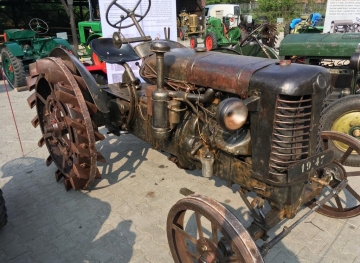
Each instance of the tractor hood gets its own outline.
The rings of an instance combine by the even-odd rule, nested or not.
[[[360,33],[352,33],[334,34],[329,33],[325,34],[288,34],[282,41],[280,45],[279,56],[296,56],[319,57],[325,57],[344,58],[349,59],[356,50],[360,41]]]
[[[270,92],[274,92],[292,95],[302,94],[306,93],[310,94],[314,93],[313,84],[321,73],[325,77],[325,83],[328,77],[327,70],[320,67],[296,64],[287,64],[281,63],[277,60],[221,53],[209,51],[205,52],[197,52],[192,49],[182,48],[177,48],[165,53],[164,62],[164,73],[165,79],[173,80],[198,86],[211,88],[222,91],[236,94],[242,97],[246,97],[249,89],[266,90]],[[141,76],[149,83],[156,84],[156,78],[154,74],[156,68],[156,57],[153,55],[146,59],[141,71]]]

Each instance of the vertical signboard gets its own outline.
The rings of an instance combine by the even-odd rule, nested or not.
[[[341,33],[356,32],[360,32],[360,0],[327,0],[327,6],[323,33]]]
[[[142,28],[146,36],[150,36],[154,39],[164,39],[164,27],[170,27],[170,39],[176,41],[177,39],[176,12],[176,2],[172,0],[151,0],[151,4],[150,9],[146,15],[147,16],[138,23]],[[106,15],[108,15],[109,22],[114,24],[120,20],[122,15],[126,17],[126,14],[119,6],[113,5],[108,13],[107,12],[109,6],[112,0],[99,0],[99,5],[103,37],[107,38],[111,38],[114,32],[119,30],[113,27],[107,22]],[[113,64],[107,64],[108,80],[108,84],[121,82],[124,69],[121,65]],[[133,23],[130,17],[128,18],[120,25],[127,28],[121,29],[121,34],[126,38],[139,37],[140,35],[135,26],[129,26]],[[140,0],[119,0],[115,2],[125,9],[133,10]],[[137,15],[143,15],[145,14],[149,6],[149,0],[142,0],[134,12]],[[139,70],[135,63],[137,62],[130,62],[128,63],[133,70],[135,75],[139,77]],[[137,16],[136,19],[141,19]]]

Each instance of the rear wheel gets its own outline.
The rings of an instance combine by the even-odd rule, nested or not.
[[[105,161],[101,154],[97,152],[95,145],[95,141],[104,139],[104,136],[97,131],[97,127],[93,127],[92,117],[96,115],[97,109],[86,86],[78,76],[72,74],[72,72],[68,67],[69,65],[58,58],[51,57],[36,61],[36,67],[32,67],[31,73],[33,78],[36,78],[35,92],[27,99],[31,108],[36,105],[37,115],[32,122],[34,127],[40,126],[43,135],[38,144],[40,147],[46,145],[50,154],[45,163],[49,166],[53,161],[58,169],[55,173],[55,177],[57,181],[64,177],[64,184],[67,190],[72,188],[76,190],[89,187],[96,177],[101,178],[97,166],[97,161]]]
[[[186,34],[184,29],[180,29],[179,32],[179,36],[181,41],[184,41],[185,40],[185,36]]]
[[[2,191],[0,188],[0,229],[4,227],[7,223],[7,210],[5,204],[5,200],[4,200]]]
[[[196,36],[192,36],[190,39],[190,46],[192,49],[196,48],[198,44],[197,39],[197,37]]]
[[[26,80],[25,78],[26,76],[22,60],[14,56],[9,49],[5,47],[1,51],[1,59],[5,76],[9,83],[12,88],[26,86]]]
[[[326,107],[323,112],[320,123],[320,132],[325,131],[333,131],[342,133],[347,134],[351,136],[360,141],[360,95],[351,95],[342,98],[333,102]],[[335,158],[339,158],[347,151],[347,146],[339,141],[329,141],[329,148],[335,151]],[[351,166],[360,167],[360,158],[357,152],[353,151],[344,163],[344,165]],[[322,150],[324,148],[322,144]]]
[[[219,48],[218,47],[217,42],[217,38],[215,33],[214,32],[210,32],[206,34],[205,39],[205,48],[209,51],[211,50]]]
[[[284,37],[289,34],[290,34],[291,28],[290,27],[290,23],[286,23],[284,27]]]

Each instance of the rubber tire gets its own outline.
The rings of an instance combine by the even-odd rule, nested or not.
[[[2,64],[6,55],[9,59],[13,68],[14,72],[14,81],[9,84],[14,88],[19,87],[26,86],[26,75],[22,60],[14,56],[11,52],[7,47],[6,47],[1,50],[1,58]],[[6,74],[5,72],[4,70],[4,74]]]
[[[0,229],[4,227],[7,223],[7,218],[8,218],[7,214],[7,210],[5,204],[5,200],[4,200],[2,191],[0,188]]]
[[[179,34],[180,40],[183,41],[185,40],[185,36],[186,34],[185,30],[181,29],[180,28]]]
[[[284,27],[284,37],[289,34],[290,34],[291,28],[290,27],[290,23],[286,23]]]
[[[319,130],[322,131],[331,131],[332,126],[335,121],[341,116],[351,111],[355,110],[359,111],[360,103],[360,95],[351,95],[344,97],[334,101],[326,107],[322,113]],[[356,167],[360,167],[360,159],[359,155],[352,155],[345,161],[344,165]],[[332,141],[328,141],[329,149],[333,149],[335,154],[335,158],[338,159],[345,153],[341,151],[334,145]],[[323,150],[323,145],[321,141],[320,146]]]
[[[215,49],[219,48],[218,47],[217,42],[217,38],[215,33],[213,32],[208,32],[205,36],[204,40],[205,44],[205,48],[209,51]],[[212,44],[211,48],[207,46],[207,39],[210,38],[211,38]]]
[[[196,36],[192,36],[190,39],[190,46],[192,49],[196,48],[198,44],[197,37]]]

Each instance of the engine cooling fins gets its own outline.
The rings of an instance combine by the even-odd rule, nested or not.
[[[97,168],[97,161],[106,162],[104,157],[97,151],[95,145],[96,141],[104,140],[105,138],[93,125],[91,116],[95,115],[98,111],[85,85],[81,82],[69,63],[64,62],[59,58],[49,57],[37,61],[29,66],[30,75],[27,79],[28,90],[33,92],[28,99],[28,103],[30,108],[36,107],[37,115],[30,121],[35,128],[40,126],[42,135],[38,142],[39,147],[46,145],[50,154],[46,161],[47,166],[54,162],[58,169],[55,173],[55,178],[57,182],[63,179],[64,185],[66,190],[72,189],[76,190],[88,188],[96,178],[100,178],[100,174]]]

